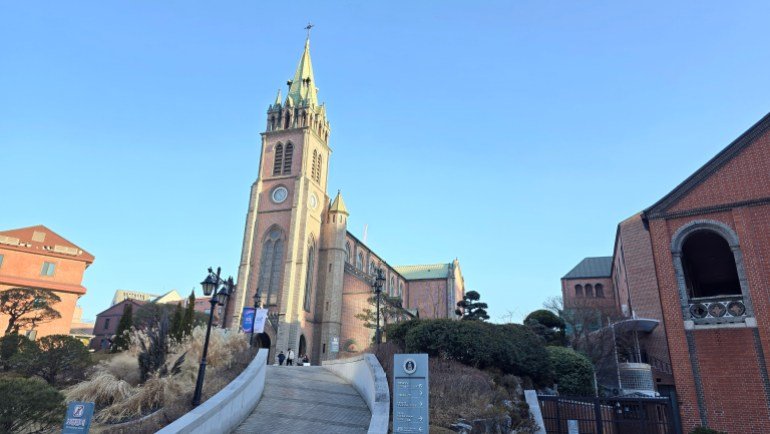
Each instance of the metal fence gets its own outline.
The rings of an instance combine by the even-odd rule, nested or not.
[[[673,416],[671,403],[668,398],[621,397],[611,398],[575,397],[538,395],[547,434],[571,434],[575,432],[582,434],[680,434],[681,430],[677,427]]]

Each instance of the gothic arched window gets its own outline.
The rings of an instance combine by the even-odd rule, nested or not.
[[[363,255],[360,251],[357,256],[356,264],[356,268],[359,270],[363,270]]]
[[[311,244],[308,251],[308,261],[306,275],[305,295],[304,304],[304,311],[310,311],[312,292],[313,271],[314,263],[314,249]]]
[[[373,260],[370,260],[369,267],[369,274],[371,275],[375,275],[376,269],[376,268],[375,264]]]
[[[317,164],[318,155],[316,150],[314,150],[313,153],[312,161],[311,174],[311,179],[315,180],[316,178]]]
[[[596,298],[597,297],[603,298],[604,297],[603,286],[602,284],[598,283],[594,286]]]
[[[345,249],[345,261],[346,263],[350,263],[351,261],[351,247],[349,242],[346,242]]]
[[[273,227],[268,232],[263,243],[262,253],[260,263],[260,276],[258,284],[261,292],[262,301],[269,305],[273,305],[277,304],[280,287],[284,244],[283,237],[283,233],[278,227]]]
[[[578,297],[582,297],[583,295],[583,286],[579,284],[577,285],[575,285],[575,296]]]
[[[292,164],[293,148],[293,144],[289,142],[286,146],[283,165],[283,174],[289,174],[291,171]]]
[[[280,175],[283,162],[283,145],[279,143],[275,148],[275,158],[274,162],[273,175]]]
[[[403,296],[403,282],[399,282],[398,290],[398,294],[397,294],[399,298],[402,298]]]
[[[322,155],[319,154],[318,156],[316,174],[316,182],[320,183],[321,182],[322,164]]]
[[[395,278],[392,276],[391,275],[389,289],[389,294],[390,296],[394,296],[396,291]]]
[[[585,287],[585,296],[588,297],[592,297],[594,296],[593,291],[593,286],[590,284],[586,284]]]

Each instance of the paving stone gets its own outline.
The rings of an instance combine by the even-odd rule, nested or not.
[[[351,385],[322,367],[293,367],[267,366],[265,389],[261,400],[249,417],[233,432],[237,434],[256,433],[321,433],[358,434],[366,432],[371,418],[371,414],[364,400]]]

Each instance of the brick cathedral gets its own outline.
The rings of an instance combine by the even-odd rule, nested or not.
[[[361,351],[371,343],[374,332],[354,316],[370,306],[368,299],[373,295],[372,284],[376,269],[383,268],[386,280],[382,292],[400,299],[405,314],[429,318],[453,318],[456,303],[464,294],[464,282],[458,261],[425,265],[393,266],[347,230],[349,211],[339,191],[333,199],[327,194],[327,174],[332,151],[329,144],[330,128],[325,105],[319,103],[310,54],[310,42],[308,37],[293,79],[288,82],[288,93],[285,100],[279,91],[274,103],[268,107],[266,129],[262,136],[258,176],[251,189],[238,276],[238,290],[227,307],[229,327],[239,325],[243,307],[252,306],[256,295],[263,306],[269,308],[269,320],[261,337],[261,345],[271,348],[271,355],[291,348],[298,354],[307,354],[313,363]]]
[[[703,426],[730,433],[770,433],[770,381],[767,363],[770,353],[770,114],[759,121],[673,190],[650,207],[618,224],[613,256],[584,259],[561,280],[565,309],[593,306],[606,318],[613,316],[612,325],[598,324],[597,330],[613,327],[613,337],[629,331],[636,341],[627,355],[622,355],[607,387],[615,392],[638,392],[639,388],[674,397],[684,432]],[[624,374],[629,370],[649,370],[648,385]]]

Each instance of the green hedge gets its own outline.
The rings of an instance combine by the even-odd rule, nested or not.
[[[496,369],[506,374],[529,377],[538,384],[544,385],[549,383],[551,376],[550,361],[542,340],[526,327],[514,324],[499,325],[478,321],[461,321],[445,319],[402,322],[388,327],[387,332],[388,339],[398,344],[408,352],[419,352],[426,353],[430,356],[454,360],[467,365],[482,369]]]
[[[54,388],[41,380],[18,378],[0,378],[0,396],[4,397],[0,402],[0,432],[11,433],[44,432],[51,429],[59,428],[65,416],[64,396]]]
[[[548,346],[547,349],[554,375],[554,379],[558,386],[559,395],[594,396],[593,375],[593,367],[589,359],[583,355],[569,348]]]

